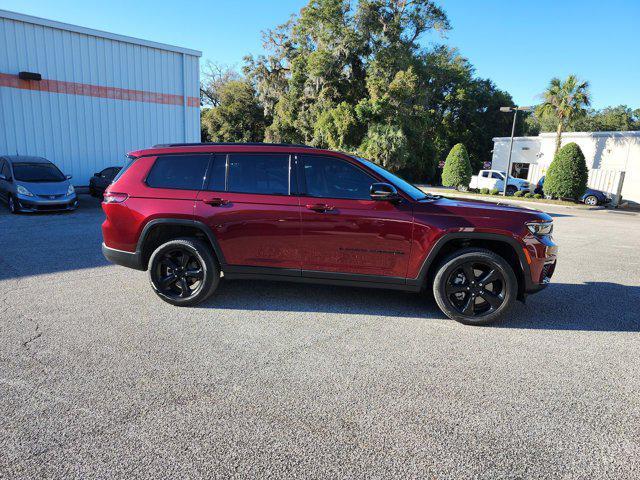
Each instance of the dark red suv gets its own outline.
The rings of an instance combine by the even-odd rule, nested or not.
[[[112,262],[148,272],[153,289],[164,300],[175,305],[195,305],[214,293],[221,277],[282,280],[415,291],[431,289],[440,308],[448,317],[468,324],[486,324],[502,316],[515,301],[543,288],[554,272],[557,248],[551,237],[553,219],[542,212],[476,201],[450,199],[428,194],[369,161],[346,154],[303,146],[271,144],[170,144],[130,153],[130,160],[108,188],[104,196],[103,253]]]

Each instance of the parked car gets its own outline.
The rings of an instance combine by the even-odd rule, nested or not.
[[[89,192],[91,196],[99,198],[103,195],[104,191],[107,187],[113,180],[120,171],[122,167],[107,167],[101,171],[96,173],[90,178],[89,185]]]
[[[504,190],[504,183],[506,172],[497,170],[480,170],[478,174],[472,177],[469,188],[476,189],[480,189],[482,188]],[[506,191],[507,195],[512,195],[517,191],[529,192],[530,188],[529,182],[523,179],[512,177],[510,176],[508,180]]]
[[[71,176],[66,176],[50,161],[41,157],[25,156],[1,156],[0,161],[0,198],[5,202],[12,213],[25,212],[75,210],[78,205],[76,194],[73,186],[70,182]]]
[[[593,206],[605,204],[611,202],[611,197],[605,192],[593,189],[587,188],[586,192],[577,200],[588,205]],[[539,194],[544,195],[543,187],[545,175],[538,180],[536,187],[534,191]]]
[[[431,288],[439,306],[448,317],[467,324],[485,324],[500,318],[516,300],[543,289],[555,270],[557,248],[551,236],[553,224],[550,215],[533,210],[478,201],[444,198],[426,193],[370,161],[347,154],[302,146],[271,144],[171,144],[130,153],[130,161],[105,192],[103,206],[106,218],[102,225],[104,257],[115,263],[140,270],[147,270],[152,288],[163,301],[180,306],[196,305],[209,297],[217,288],[223,271],[225,279],[268,279],[402,290],[416,292]]]

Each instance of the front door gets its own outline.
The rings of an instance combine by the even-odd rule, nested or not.
[[[302,195],[300,199],[302,223],[302,254],[303,271],[304,275],[314,275],[320,272],[342,273],[405,278],[410,250],[413,216],[411,207],[405,200],[398,203],[371,200],[370,187],[372,183],[380,181],[359,166],[344,159],[328,156],[301,155],[296,158],[300,166]]]
[[[214,234],[224,257],[224,262],[230,266],[268,268],[273,273],[300,275],[300,256],[299,252],[301,229],[298,196],[291,196],[291,186],[296,180],[291,174],[290,154],[255,154],[235,153],[231,154],[215,154],[209,172],[207,185],[197,198],[195,213],[196,220],[204,221]]]

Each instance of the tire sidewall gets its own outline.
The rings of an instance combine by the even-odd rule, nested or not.
[[[506,190],[506,194],[509,196],[513,196],[518,189],[517,187],[511,186],[507,186]]]
[[[9,195],[7,201],[7,205],[10,212],[14,214],[18,213],[17,206],[16,208],[15,200],[12,195]]]
[[[516,276],[512,268],[502,257],[488,250],[476,249],[466,249],[445,259],[436,273],[433,284],[433,292],[436,302],[445,315],[452,319],[467,325],[486,325],[495,322],[511,308],[517,296],[518,285]],[[484,262],[499,270],[505,279],[505,298],[501,306],[495,311],[487,315],[476,317],[468,317],[461,314],[450,304],[445,291],[446,282],[450,274],[463,263],[474,260]]]
[[[220,276],[220,270],[208,247],[203,243],[196,239],[183,238],[169,241],[159,246],[152,254],[149,260],[148,267],[148,272],[149,280],[154,291],[161,299],[173,305],[180,306],[192,306],[202,302],[208,298],[215,290],[219,284]],[[183,299],[168,296],[158,289],[155,283],[154,274],[160,255],[169,250],[174,250],[179,248],[187,250],[196,256],[202,266],[203,272],[203,284],[199,291],[196,295]]]

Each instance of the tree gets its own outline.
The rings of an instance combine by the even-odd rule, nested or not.
[[[207,61],[202,69],[201,74],[200,97],[202,106],[218,106],[220,102],[220,89],[229,82],[235,80],[241,80],[241,76],[233,69],[211,61]]]
[[[561,138],[563,129],[575,118],[585,113],[584,107],[589,106],[590,102],[589,84],[585,81],[579,81],[575,75],[569,75],[564,82],[557,77],[552,79],[546,90],[542,95],[543,99],[543,103],[539,105],[536,112],[539,117],[546,115],[553,115],[557,120],[557,131],[555,152],[559,151],[561,144]]]
[[[579,199],[587,189],[588,171],[583,153],[580,148],[576,143],[572,142],[563,147],[556,153],[552,162],[547,172],[544,183],[544,190],[545,194],[558,198],[568,198]]]
[[[232,80],[221,85],[217,91],[219,97],[217,106],[204,110],[202,117],[202,124],[205,128],[211,141],[218,142],[251,142],[262,141],[264,137],[265,121],[263,110],[258,102],[254,88],[250,83],[244,80]]]
[[[472,168],[469,160],[469,156],[464,144],[459,143],[453,146],[446,159],[442,175],[442,184],[445,186],[457,187],[468,186],[471,180],[472,174]]]

